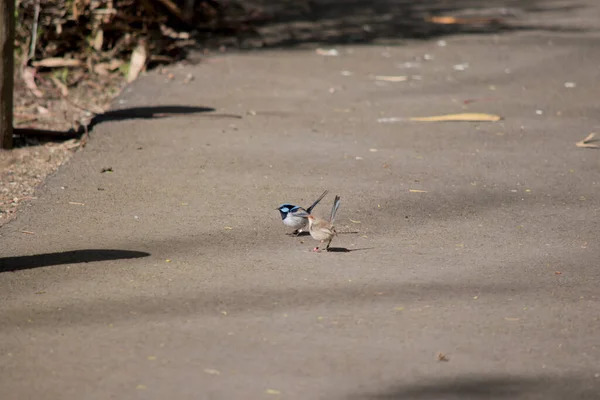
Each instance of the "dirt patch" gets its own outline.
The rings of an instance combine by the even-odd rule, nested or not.
[[[81,81],[69,88],[68,96],[64,96],[49,76],[40,75],[37,80],[39,89],[44,96],[41,98],[35,97],[18,76],[15,80],[15,93],[14,124],[16,129],[47,130],[58,132],[76,132],[88,124],[93,116],[108,109],[112,100],[121,90],[124,85],[124,79],[114,75],[110,77],[82,77]],[[53,173],[63,164],[69,160],[73,153],[85,145],[86,137],[80,135],[66,141],[49,137],[27,136],[17,136],[15,150],[0,150],[0,227],[15,217],[18,206],[33,198],[36,188],[48,175]]]
[[[80,147],[77,139],[61,143],[47,143],[42,145],[19,148],[9,151],[0,150],[0,226],[9,221],[13,218],[19,205],[33,198],[36,187],[50,174],[70,158],[74,150]]]

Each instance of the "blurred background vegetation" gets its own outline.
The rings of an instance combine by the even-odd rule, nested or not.
[[[131,82],[145,69],[159,66],[165,69],[174,62],[184,60],[191,49],[199,50],[198,55],[218,51],[284,47],[297,48],[307,45],[333,46],[342,44],[398,42],[399,38],[429,38],[459,33],[496,33],[504,31],[539,29],[520,20],[523,15],[544,13],[578,5],[534,0],[231,0],[16,0],[15,126],[19,137],[39,137],[51,129],[81,134],[93,116],[103,112],[127,81]]]

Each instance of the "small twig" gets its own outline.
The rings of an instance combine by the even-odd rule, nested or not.
[[[188,23],[181,10],[175,3],[170,0],[156,0],[168,9],[172,14],[183,22]]]
[[[34,17],[32,31],[32,37],[30,46],[29,59],[33,59],[35,55],[35,50],[37,42],[37,37],[38,23],[40,11],[40,0],[36,0],[35,4],[34,13]]]
[[[590,142],[595,142],[595,140],[593,140],[596,135],[596,133],[590,133],[586,138],[581,141],[577,142],[576,141],[576,146],[582,148],[596,148],[596,149],[600,148],[600,146],[599,146]]]

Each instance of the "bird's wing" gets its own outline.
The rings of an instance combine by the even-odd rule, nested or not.
[[[309,212],[301,207],[297,206],[296,206],[290,210],[289,213],[297,217],[307,217],[309,213]]]

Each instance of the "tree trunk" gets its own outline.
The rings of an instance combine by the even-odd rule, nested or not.
[[[0,0],[0,148],[11,149],[13,145],[13,99],[14,77],[14,44],[15,12],[15,0]]]

